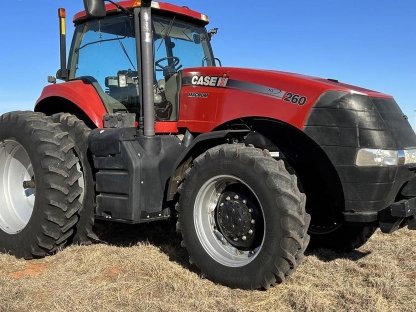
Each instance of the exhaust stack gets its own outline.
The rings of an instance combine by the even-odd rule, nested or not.
[[[144,136],[151,137],[155,136],[155,123],[154,100],[153,82],[154,78],[154,71],[153,38],[152,25],[151,4],[151,0],[143,0],[140,10],[140,36],[141,60],[142,82],[142,99],[144,123]]]

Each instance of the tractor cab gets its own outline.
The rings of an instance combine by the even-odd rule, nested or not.
[[[68,70],[68,80],[81,80],[91,83],[95,88],[109,113],[132,113],[139,117],[141,113],[141,85],[142,77],[140,67],[142,48],[135,32],[141,28],[135,23],[140,23],[140,18],[135,18],[133,13],[135,9],[133,1],[120,4],[125,10],[114,10],[112,4],[106,7],[107,14],[104,18],[90,17],[80,12],[75,18],[76,26],[69,57]],[[162,10],[164,4],[152,3],[153,57],[153,97],[156,121],[174,121],[178,119],[179,93],[181,81],[180,69],[205,66],[216,66],[210,43],[210,37],[205,28],[205,21],[192,18],[188,15],[178,14],[177,10]]]

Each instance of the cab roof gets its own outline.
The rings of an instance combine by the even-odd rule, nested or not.
[[[184,16],[189,18],[194,19],[204,24],[208,24],[209,22],[208,16],[206,15],[190,9],[186,7],[179,6],[167,3],[159,2],[152,1],[152,7],[153,9]],[[141,7],[141,0],[130,0],[126,1],[121,1],[117,3],[127,9],[132,9],[136,7]],[[74,23],[78,23],[88,19],[87,15],[85,11],[81,11],[75,15],[73,19]],[[113,13],[118,11],[117,7],[110,3],[106,5],[106,9],[107,13]]]

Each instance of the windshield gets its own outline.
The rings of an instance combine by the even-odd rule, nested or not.
[[[156,68],[156,75],[158,80],[163,78],[163,69],[169,67],[175,71],[186,68],[206,66],[214,66],[215,63],[210,44],[208,35],[204,27],[182,21],[175,17],[171,18],[158,16],[154,16],[153,22],[154,32],[154,48]]]

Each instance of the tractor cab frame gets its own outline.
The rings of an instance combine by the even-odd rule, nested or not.
[[[181,82],[180,68],[215,66],[215,61],[210,42],[211,37],[204,27],[208,20],[206,16],[192,11],[185,13],[166,5],[148,1],[133,4],[129,2],[104,6],[103,1],[84,1],[86,12],[79,14],[73,18],[76,26],[67,66],[66,61],[65,14],[63,9],[58,9],[61,22],[61,68],[57,73],[58,78],[68,82],[80,80],[94,87],[108,114],[104,119],[104,126],[122,125],[125,127],[138,125],[144,135],[151,136],[155,134],[154,125],[155,121],[161,122],[178,121],[179,93]],[[159,9],[152,17],[152,10]],[[121,123],[113,120],[123,119]]]

